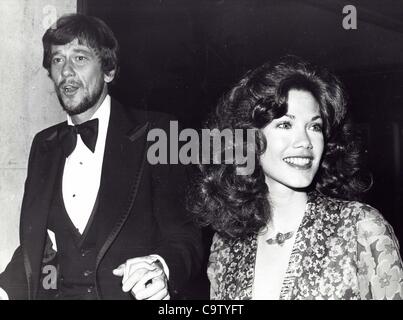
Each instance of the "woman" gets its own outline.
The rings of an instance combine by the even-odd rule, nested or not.
[[[359,168],[359,156],[350,125],[346,120],[346,100],[340,82],[325,70],[316,68],[294,57],[287,57],[275,65],[266,64],[249,73],[222,98],[208,125],[221,130],[227,128],[258,129],[254,148],[257,165],[252,175],[236,175],[237,164],[200,165],[200,178],[196,184],[196,200],[194,210],[204,225],[209,225],[215,230],[208,267],[211,299],[401,299],[403,295],[403,271],[396,238],[391,227],[376,209],[356,201],[367,187]]]

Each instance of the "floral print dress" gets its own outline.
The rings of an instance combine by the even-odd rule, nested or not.
[[[307,209],[296,236],[279,298],[288,300],[303,299],[403,299],[403,267],[397,240],[392,228],[377,210],[368,205],[353,201],[345,201],[323,196],[316,192],[309,193]],[[253,235],[243,239],[228,239],[215,234],[212,244],[207,273],[211,284],[210,291],[211,299],[253,299],[253,284],[257,247],[257,236]]]

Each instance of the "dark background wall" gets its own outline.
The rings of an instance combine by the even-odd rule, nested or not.
[[[275,60],[286,54],[294,54],[331,69],[342,79],[350,96],[350,106],[355,121],[363,132],[370,166],[374,176],[374,185],[367,197],[366,201],[380,210],[393,227],[399,239],[403,244],[403,220],[401,216],[403,187],[402,177],[403,97],[403,2],[395,0],[232,0],[78,0],[78,11],[100,17],[108,23],[114,31],[121,45],[121,74],[111,94],[125,103],[146,109],[163,111],[176,115],[185,127],[200,127],[202,121],[222,93],[226,90],[246,71],[259,65],[268,60]],[[358,22],[356,30],[344,30],[342,23],[344,16],[342,10],[345,5],[354,5],[357,10]]]

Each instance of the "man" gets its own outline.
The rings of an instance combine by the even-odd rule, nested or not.
[[[118,43],[109,27],[97,18],[75,14],[62,17],[43,36],[44,57],[43,64],[53,81],[60,103],[67,114],[67,121],[44,130],[36,135],[32,144],[21,212],[20,231],[20,244],[6,269],[0,276],[1,296],[5,299],[132,299],[160,299],[179,298],[185,283],[198,271],[201,259],[201,236],[182,206],[186,181],[183,169],[180,165],[150,165],[147,161],[147,132],[153,128],[162,128],[168,132],[169,119],[166,115],[125,108],[108,95],[108,84],[114,80],[117,70]],[[57,271],[57,283],[50,278],[52,269]]]

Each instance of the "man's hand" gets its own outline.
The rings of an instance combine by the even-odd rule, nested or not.
[[[0,287],[0,300],[9,300],[9,298],[6,292]]]
[[[138,300],[169,300],[170,298],[168,291],[168,280],[162,265],[155,257],[148,256],[147,256],[130,259],[113,271],[114,275],[123,277],[122,280],[122,289],[125,293],[131,291],[132,295]]]

